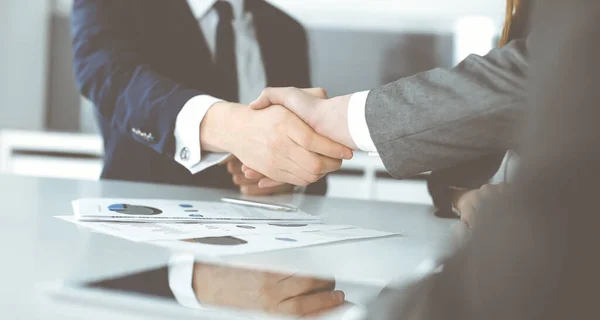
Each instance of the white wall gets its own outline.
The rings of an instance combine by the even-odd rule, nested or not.
[[[466,16],[484,16],[492,18],[497,24],[501,24],[503,20],[506,1],[502,0],[267,0],[290,14],[309,27],[329,28],[334,29],[387,30],[394,32],[399,30],[408,31],[443,32],[449,30],[457,19]]]
[[[47,57],[47,41],[50,13],[50,0],[0,0],[0,128],[14,128],[39,130],[44,128],[46,99]]]
[[[467,15],[481,15],[493,18],[497,23],[501,23],[504,16],[505,0],[368,0],[266,0],[289,13],[308,27],[314,27],[338,29],[383,30],[397,31],[397,27],[403,30],[411,29],[424,30],[446,30],[455,19]],[[55,9],[66,15],[69,11],[72,0],[56,0]]]

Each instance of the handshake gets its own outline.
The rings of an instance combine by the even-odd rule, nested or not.
[[[351,159],[356,148],[348,129],[347,111],[349,97],[328,99],[324,89],[266,88],[259,98],[248,106],[225,102],[215,104],[207,113],[200,128],[201,145],[203,150],[213,152],[230,152],[235,158],[230,160],[227,165],[235,184],[241,187],[243,193],[251,195],[266,195],[288,191],[294,186],[306,186],[319,180],[329,173],[340,169],[343,159]]]

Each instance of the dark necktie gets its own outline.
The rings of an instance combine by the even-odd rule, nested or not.
[[[218,0],[213,7],[217,10],[219,17],[219,21],[216,35],[217,39],[216,44],[216,64],[219,75],[222,80],[220,84],[223,97],[219,97],[231,102],[239,102],[239,87],[237,71],[237,65],[235,47],[235,36],[232,23],[234,18],[232,5],[228,2],[223,0]]]

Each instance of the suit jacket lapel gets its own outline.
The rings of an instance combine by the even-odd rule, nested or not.
[[[211,59],[207,61],[212,61],[212,56],[208,46],[206,38],[200,27],[199,22],[194,15],[189,5],[186,0],[179,0],[176,12],[181,12],[181,19],[180,23],[185,24],[189,24],[189,30],[193,30],[193,33],[190,32],[191,38],[198,40],[190,40],[202,45],[198,45],[197,48],[202,55],[202,58],[207,57]],[[170,2],[174,0],[169,0]],[[212,66],[213,64],[209,64]]]
[[[246,9],[252,13],[256,30],[257,40],[259,44],[264,65],[267,81],[267,85],[272,86],[276,81],[276,74],[277,66],[274,65],[274,61],[270,55],[273,50],[271,50],[271,44],[273,40],[273,35],[268,25],[268,21],[264,14],[264,5],[261,0],[245,0]]]
[[[168,21],[177,25],[175,26],[182,38],[187,44],[183,47],[188,47],[190,51],[190,57],[194,62],[191,66],[198,66],[197,72],[189,73],[192,78],[190,80],[196,88],[208,92],[212,92],[216,96],[222,96],[222,85],[219,84],[218,73],[213,62],[212,54],[209,49],[205,35],[201,28],[198,20],[194,15],[191,8],[186,0],[159,0],[159,2],[165,4],[164,9],[170,12]],[[212,79],[211,81],[206,79]]]
[[[253,14],[257,37],[261,50],[266,72],[268,85],[277,87],[286,86],[309,87],[310,83],[308,49],[306,35],[303,29],[295,20],[267,2],[260,0],[246,0],[247,9]]]

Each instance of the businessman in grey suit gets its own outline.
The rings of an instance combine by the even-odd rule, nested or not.
[[[329,99],[319,99],[311,97],[295,88],[268,88],[251,106],[257,110],[274,105],[282,105],[293,111],[319,133],[353,149],[379,153],[388,171],[396,178],[406,178],[423,172],[447,168],[493,154],[501,154],[515,146],[517,130],[525,112],[524,83],[528,67],[527,58],[527,38],[518,38],[504,46],[493,50],[485,56],[472,55],[452,69],[436,69],[405,78],[372,90]],[[256,177],[257,173],[246,169],[246,175]],[[275,180],[261,185],[276,185]]]
[[[443,272],[413,287],[409,294],[382,297],[380,306],[373,306],[369,319],[489,319],[528,319],[600,319],[600,308],[598,304],[598,289],[600,285],[600,255],[598,251],[600,219],[598,212],[598,178],[600,174],[600,129],[597,124],[600,114],[600,86],[598,57],[600,53],[600,3],[596,0],[547,0],[536,9],[531,40],[531,64],[528,105],[531,111],[522,142],[520,171],[510,193],[483,208],[480,222],[467,246],[446,263]]]

